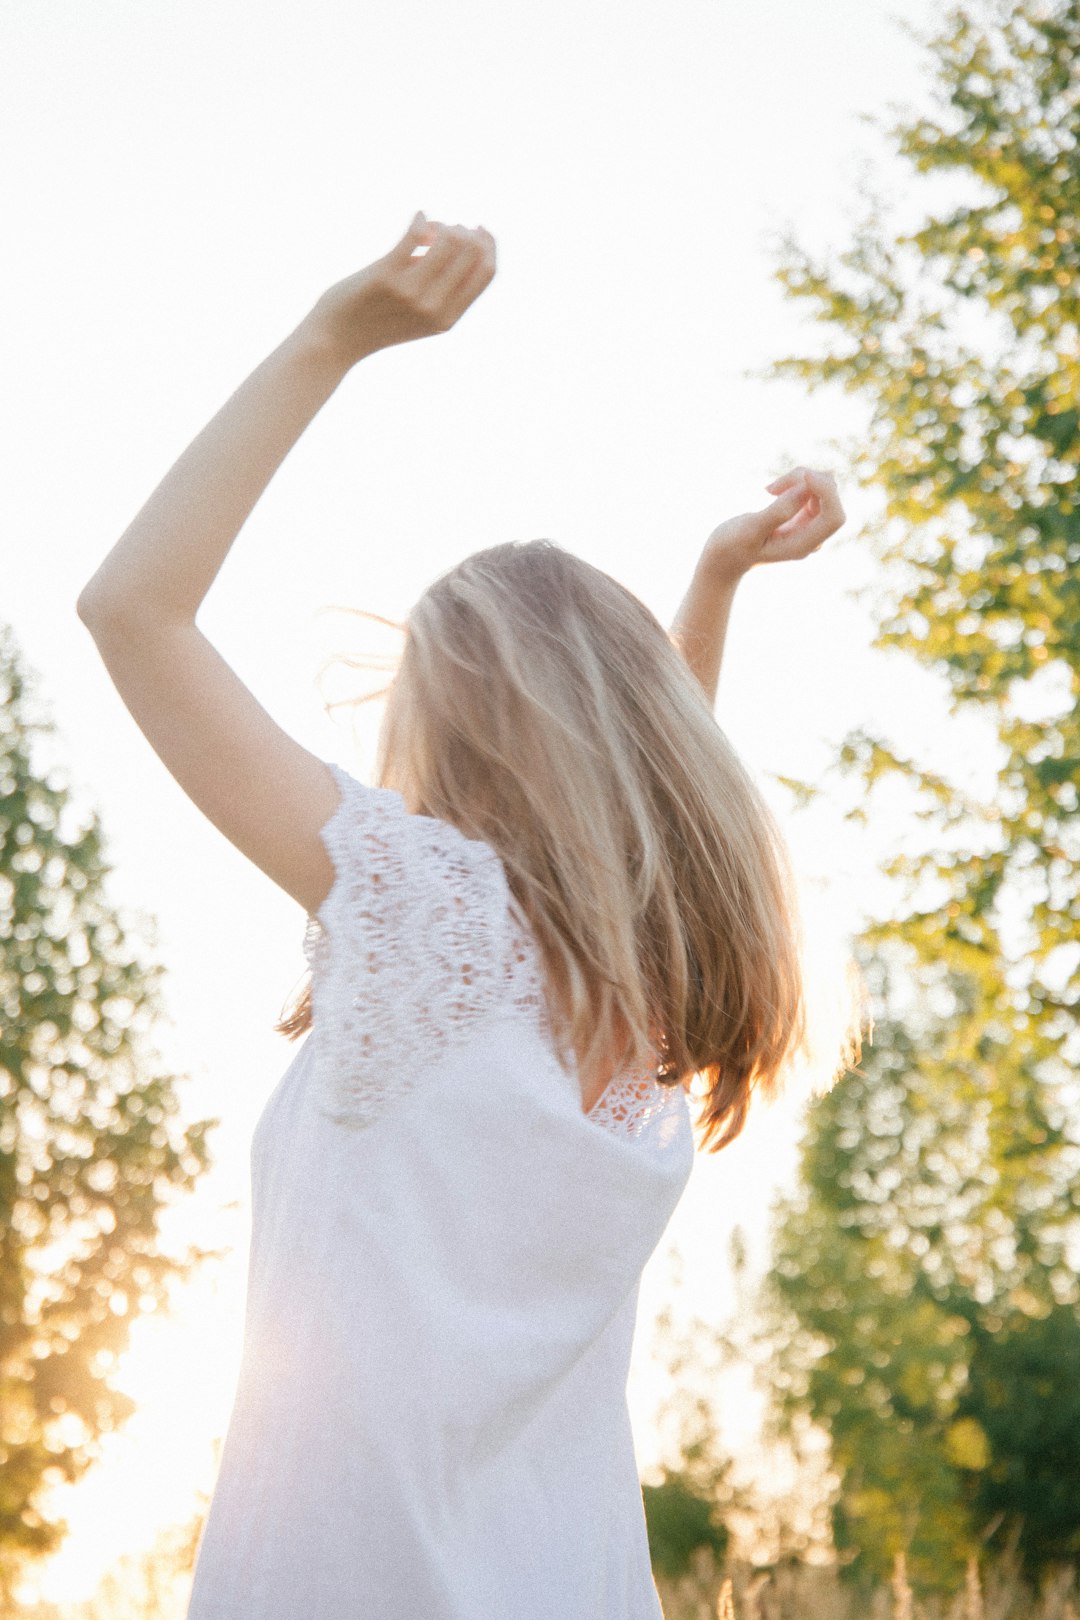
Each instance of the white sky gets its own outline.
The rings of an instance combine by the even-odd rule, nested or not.
[[[2,276],[4,618],[11,621],[60,732],[55,749],[80,802],[102,813],[117,905],[155,919],[171,1024],[158,1045],[180,1073],[187,1115],[220,1114],[215,1170],[177,1215],[176,1231],[235,1250],[188,1293],[173,1321],[139,1325],[124,1382],[143,1405],[94,1474],[64,1499],[72,1537],[43,1580],[48,1596],[80,1596],[115,1558],[187,1512],[196,1486],[209,1484],[240,1350],[249,1135],[293,1049],[269,1028],[303,971],[301,910],[203,820],[161,765],[119,700],[73,605],[80,588],[183,447],[328,284],[385,252],[414,214],[491,228],[500,249],[498,278],[452,333],[376,356],[346,380],[272,482],[212,589],[199,622],[277,720],[310,748],[364,774],[371,768],[371,722],[354,749],[346,720],[324,717],[314,677],[333,651],[358,647],[356,624],[319,609],[337,602],[400,617],[431,578],[468,552],[503,539],[550,536],[621,578],[669,622],[705,536],[724,516],[768,501],[764,483],[795,462],[841,469],[829,441],[863,421],[854,402],[746,379],[744,371],[821,341],[772,278],[772,239],[787,224],[816,252],[847,245],[867,158],[898,203],[912,186],[859,115],[925,96],[922,54],[894,19],[925,26],[933,0],[755,0],[617,1],[527,6],[518,1],[281,0],[143,1],[8,0],[0,16],[0,199],[8,229]],[[955,747],[939,686],[913,668],[869,651],[872,623],[846,593],[873,573],[857,533],[870,507],[847,490],[848,528],[812,561],[756,571],[740,588],[721,686],[719,717],[755,772],[817,777],[846,729],[870,721],[925,754]],[[725,1253],[733,1224],[745,1226],[760,1264],[769,1195],[793,1173],[796,1111],[759,1116],[732,1150],[701,1161],[645,1280],[630,1396],[643,1469],[657,1456],[651,1322],[670,1289],[669,1245],[681,1254],[685,1308],[720,1321],[730,1297]],[[856,835],[833,806],[788,825],[813,911],[816,974],[828,984],[844,938],[879,891],[872,870],[894,831]],[[739,1388],[722,1399],[733,1443],[748,1442],[751,1399]]]

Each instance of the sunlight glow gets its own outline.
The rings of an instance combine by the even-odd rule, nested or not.
[[[500,274],[485,305],[436,346],[410,344],[351,379],[280,470],[212,591],[200,622],[278,721],[323,758],[348,758],[345,721],[324,714],[315,678],[313,619],[327,601],[403,615],[425,583],[464,552],[505,538],[551,535],[623,580],[669,622],[706,535],[723,515],[765,504],[764,483],[792,463],[839,467],[836,436],[863,429],[852,403],[753,381],[751,371],[808,341],[774,281],[770,236],[787,221],[815,248],[847,239],[853,146],[871,140],[853,116],[918,86],[916,47],[891,24],[892,0],[655,7],[636,0],[548,8],[525,26],[521,10],[482,0],[429,10],[422,50],[390,0],[351,10],[330,0],[157,9],[114,0],[11,6],[0,23],[0,130],[9,152],[9,306],[22,312],[5,337],[6,372],[20,380],[0,405],[11,475],[5,527],[21,538],[5,565],[5,606],[60,729],[56,758],[107,829],[117,903],[157,918],[172,1030],[163,1038],[191,1118],[218,1115],[214,1169],[177,1218],[232,1252],[177,1292],[173,1313],[137,1320],[116,1380],[139,1407],[82,1481],[55,1494],[71,1533],[24,1591],[59,1603],[88,1597],[109,1565],[190,1516],[211,1485],[240,1360],[250,1131],[293,1051],[269,1027],[302,969],[298,909],[195,814],[120,706],[74,613],[77,591],[188,439],[327,285],[381,251],[413,213],[490,227],[499,242]],[[875,865],[895,834],[887,820],[870,833],[843,819],[841,794],[794,815],[781,789],[763,782],[790,836],[803,889],[812,1022],[819,1059],[722,1154],[701,1160],[644,1279],[629,1398],[643,1471],[660,1456],[653,1414],[665,1376],[651,1359],[650,1330],[663,1304],[719,1322],[733,1302],[727,1244],[740,1226],[754,1266],[765,1263],[769,1195],[795,1172],[800,1108],[828,1082],[848,1011],[847,940],[880,892]],[[816,559],[748,577],[733,613],[717,713],[753,772],[818,780],[842,731],[868,719],[940,747],[940,693],[871,652],[872,617],[848,597],[870,572],[856,539],[873,503],[846,489],[850,529]],[[735,1379],[716,1392],[729,1444],[754,1454],[755,1396]],[[371,766],[375,703],[358,726],[360,770]],[[906,0],[906,20],[924,22],[933,0]]]

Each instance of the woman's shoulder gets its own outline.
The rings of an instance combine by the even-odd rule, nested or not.
[[[328,1051],[327,1080],[358,1095],[374,1085],[389,1063],[402,1070],[428,1063],[447,1053],[492,1014],[501,1011],[543,1019],[545,1009],[537,946],[510,889],[500,857],[490,845],[437,818],[411,812],[396,789],[367,787],[340,766],[331,766],[342,797],[322,832],[336,872],[332,887],[306,930],[304,947],[312,973],[315,1032]]]
[[[467,834],[450,821],[412,810],[396,788],[366,785],[341,765],[326,762],[339,789],[340,799],[323,829],[324,841],[339,848],[345,843],[357,844],[374,854],[382,850],[388,853],[398,844],[408,851],[412,863],[427,854],[436,864],[450,862],[459,870],[478,871],[484,869],[504,875],[502,862],[495,848],[484,840]]]

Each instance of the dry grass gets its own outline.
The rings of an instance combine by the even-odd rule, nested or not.
[[[692,1573],[675,1582],[656,1578],[665,1620],[1080,1620],[1080,1586],[1072,1572],[1064,1574],[1036,1599],[1024,1588],[1009,1560],[999,1560],[981,1572],[974,1560],[969,1566],[962,1589],[944,1599],[920,1601],[910,1587],[902,1558],[898,1559],[890,1583],[863,1597],[842,1583],[833,1567],[791,1564],[767,1570],[739,1562],[718,1566],[710,1550],[700,1551]],[[30,1606],[17,1611],[18,1620],[183,1620],[194,1552],[193,1526],[163,1536],[156,1548],[139,1558],[125,1560],[104,1580],[95,1597],[79,1604]]]
[[[919,1601],[909,1585],[902,1557],[898,1559],[890,1583],[863,1597],[842,1583],[833,1568],[797,1564],[764,1571],[742,1563],[719,1567],[710,1551],[702,1549],[692,1573],[676,1581],[656,1580],[665,1620],[1080,1620],[1080,1586],[1072,1572],[1065,1572],[1035,1599],[1007,1560],[990,1566],[982,1573],[973,1559],[962,1589],[946,1598]]]

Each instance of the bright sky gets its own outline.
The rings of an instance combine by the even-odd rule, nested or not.
[[[533,7],[516,0],[368,0],[362,8],[328,0],[188,0],[181,6],[134,0],[8,0],[0,20],[0,195],[8,224],[3,283],[5,597],[0,604],[40,682],[78,802],[100,810],[113,863],[112,897],[126,912],[155,918],[170,1019],[158,1045],[180,1073],[187,1115],[220,1114],[215,1170],[176,1216],[175,1231],[234,1251],[179,1299],[175,1319],[138,1325],[122,1380],[142,1405],[93,1475],[64,1498],[71,1539],[43,1576],[42,1592],[59,1599],[88,1593],[110,1563],[189,1511],[196,1488],[209,1485],[240,1352],[249,1140],[260,1110],[294,1051],[270,1027],[303,972],[300,908],[233,849],[182,795],[123,707],[73,606],[80,588],[185,445],[327,285],[385,252],[414,214],[492,229],[500,250],[497,280],[450,334],[378,355],[347,379],[272,482],[212,589],[199,623],[278,721],[311,749],[365,775],[372,765],[372,714],[354,742],[345,716],[326,718],[314,680],[332,653],[360,646],[355,622],[319,609],[346,603],[401,617],[430,579],[469,551],[505,539],[550,536],[623,579],[669,622],[705,536],[726,515],[766,503],[765,482],[796,462],[841,469],[829,440],[860,427],[856,404],[743,375],[819,339],[772,279],[772,241],[785,225],[819,253],[849,241],[862,165],[871,158],[891,199],[912,184],[859,115],[925,97],[921,52],[895,19],[925,26],[933,0],[768,0],[594,1]],[[814,560],[752,574],[736,603],[717,713],[780,811],[787,801],[763,773],[819,778],[833,740],[868,721],[929,756],[948,747],[941,690],[924,675],[869,651],[872,622],[847,593],[873,573],[857,534],[871,507],[847,490],[848,528]],[[701,1161],[645,1280],[630,1397],[643,1469],[658,1456],[651,1324],[672,1287],[671,1253],[680,1254],[685,1308],[720,1321],[731,1299],[725,1253],[732,1226],[742,1224],[761,1263],[770,1193],[792,1177],[797,1110],[759,1115],[732,1150]],[[879,892],[872,874],[892,830],[856,835],[832,798],[815,814],[787,822],[806,891],[816,979],[835,984],[844,939]],[[749,1443],[751,1399],[734,1385],[722,1401],[733,1444]]]

